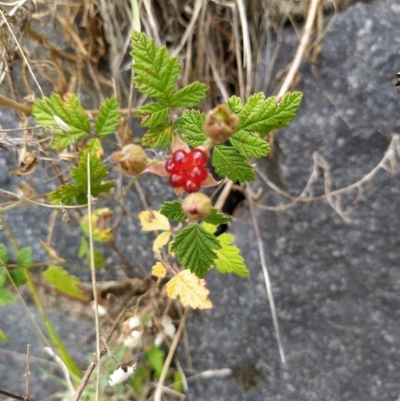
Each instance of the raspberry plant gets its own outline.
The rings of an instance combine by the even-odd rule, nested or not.
[[[211,164],[219,178],[226,178],[235,182],[252,182],[255,178],[254,169],[248,159],[266,157],[271,149],[265,138],[267,134],[285,126],[294,118],[303,94],[297,92],[289,93],[279,99],[272,97],[266,98],[263,93],[255,93],[244,103],[236,96],[232,96],[225,105],[220,105],[206,114],[197,108],[207,93],[208,87],[202,83],[196,82],[176,91],[180,68],[178,59],[169,55],[165,47],[158,47],[154,41],[141,32],[133,31],[132,35],[134,84],[135,88],[153,100],[138,108],[136,114],[142,126],[148,128],[141,141],[143,146],[165,151],[165,160],[151,160],[141,159],[141,165],[133,154],[131,144],[114,154],[114,160],[124,173],[134,176],[146,173],[154,173],[168,178],[169,185],[176,189],[179,196],[184,192],[195,194],[203,187],[213,186],[218,183],[207,169],[207,160],[211,158]],[[156,239],[153,248],[156,258],[174,278],[167,285],[168,294],[172,297],[180,296],[184,304],[202,308],[210,307],[211,303],[206,298],[203,279],[209,270],[215,266],[222,273],[232,273],[244,276],[250,275],[231,234],[224,233],[218,237],[214,236],[217,226],[230,221],[229,217],[212,208],[205,213],[196,213],[196,195],[191,200],[191,212],[182,207],[182,201],[164,202],[159,213],[145,212],[141,214],[142,228],[149,231],[164,230]],[[49,127],[49,133],[54,137],[52,148],[59,150],[78,144],[82,150],[77,167],[72,170],[71,177],[75,182],[63,185],[50,194],[49,199],[55,205],[87,204],[87,153],[91,154],[91,178],[92,196],[97,197],[112,190],[113,182],[107,179],[109,167],[103,163],[104,152],[101,139],[115,132],[119,123],[119,107],[115,98],[108,99],[100,107],[100,112],[92,127],[78,98],[69,94],[64,101],[57,94],[48,98],[35,101],[33,112],[37,123]],[[189,216],[200,216],[178,230],[170,227],[169,221],[183,223]],[[175,256],[180,264],[180,271],[172,270],[171,265]],[[169,244],[169,253],[163,259],[160,249]],[[174,119],[173,115],[178,108],[186,108],[179,117]],[[186,270],[190,270],[190,286]],[[154,275],[160,276],[159,268]]]
[[[234,95],[225,104],[205,113],[199,108],[209,88],[198,81],[176,91],[180,69],[178,59],[169,55],[166,47],[160,47],[144,34],[134,31],[132,35],[134,87],[152,100],[135,110],[141,125],[147,129],[139,145],[128,142],[112,154],[103,147],[104,139],[118,130],[120,123],[119,104],[115,98],[106,99],[100,106],[99,113],[94,121],[90,119],[78,98],[72,93],[63,98],[56,94],[35,101],[32,109],[36,123],[42,126],[52,141],[53,152],[62,152],[68,149],[79,152],[79,157],[70,174],[70,182],[65,183],[46,196],[53,205],[61,210],[68,206],[86,205],[92,201],[88,197],[88,176],[92,196],[102,202],[113,189],[114,183],[110,176],[110,167],[132,177],[123,197],[133,183],[145,174],[157,174],[177,192],[178,200],[163,202],[159,211],[143,211],[138,214],[143,231],[158,232],[153,244],[154,264],[152,272],[161,285],[161,278],[169,276],[165,291],[171,299],[179,297],[183,305],[201,309],[212,308],[204,278],[214,266],[222,274],[234,274],[245,277],[250,274],[231,233],[215,236],[218,225],[229,223],[231,218],[212,207],[210,198],[199,190],[203,187],[213,187],[224,179],[242,183],[255,180],[254,168],[249,159],[268,156],[271,148],[265,138],[270,132],[284,127],[294,118],[303,96],[298,92],[289,93],[281,98],[265,97],[263,93],[254,94],[245,102]],[[13,298],[5,286],[11,281],[16,285],[31,283],[29,270],[33,263],[30,248],[23,249],[17,253],[17,268],[8,273],[8,251],[0,243],[0,306],[12,303]],[[109,225],[113,212],[106,208],[98,209],[89,216],[82,216],[80,223],[83,233],[78,256],[89,259],[87,238],[91,221],[94,242],[110,244],[113,240],[113,231]],[[62,267],[52,265],[41,275],[45,281],[60,292],[79,299],[86,299],[79,287],[79,280],[66,272]],[[80,372],[64,348],[53,329],[49,326],[49,331],[70,371],[80,376]],[[104,257],[96,247],[94,253],[96,267],[104,267]],[[150,159],[143,148],[154,148],[159,151],[156,159]],[[53,249],[46,248],[52,260],[62,262]],[[211,165],[216,177],[210,172]],[[150,353],[148,363],[154,356]]]

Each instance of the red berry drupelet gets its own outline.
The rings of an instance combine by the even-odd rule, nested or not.
[[[170,173],[169,182],[170,185],[175,188],[183,188],[188,193],[198,192],[200,190],[201,184],[208,177],[208,172],[204,165],[206,165],[208,156],[203,150],[197,148],[187,152],[184,150],[180,149],[174,152],[171,158],[167,160],[165,168],[168,173]]]

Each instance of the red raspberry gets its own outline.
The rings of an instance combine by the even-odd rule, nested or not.
[[[175,151],[170,159],[168,159],[165,165],[166,171],[171,174],[169,180],[170,185],[175,188],[184,188],[186,192],[190,193],[199,191],[202,182],[206,180],[208,172],[205,166],[207,162],[208,154],[201,149],[197,148],[189,152],[189,153],[182,149]]]
[[[181,149],[175,151],[172,156],[172,161],[175,163],[176,169],[182,169],[187,167],[189,161],[188,154],[185,150]]]
[[[190,179],[189,179],[185,181],[184,188],[187,193],[199,192],[201,186],[199,182],[194,181]]]
[[[202,150],[197,148],[195,149],[194,149],[190,152],[189,157],[190,165],[195,166],[205,166],[205,165],[207,162],[207,154]]]
[[[208,174],[207,170],[203,167],[201,167],[195,166],[188,174],[191,180],[193,181],[200,182],[200,183],[204,181],[207,178]]]
[[[173,173],[169,178],[169,184],[174,188],[179,188],[185,185],[187,181],[187,176],[183,173]]]
[[[166,163],[165,168],[168,173],[172,173],[176,172],[176,167],[177,167],[175,162],[174,162],[172,158],[170,159],[168,159]]]

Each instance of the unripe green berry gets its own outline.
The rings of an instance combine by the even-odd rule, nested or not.
[[[146,168],[148,164],[148,159],[146,154],[142,147],[138,145],[134,144],[128,144],[123,147],[122,150],[113,154],[113,158],[115,162],[119,165],[120,170],[126,174],[136,176],[142,173]]]
[[[232,114],[228,107],[224,105],[220,105],[215,108],[207,113],[203,128],[206,135],[215,142],[218,143],[222,142],[229,138],[235,131],[237,127],[239,120],[238,115]]]
[[[183,201],[182,204],[182,209],[188,218],[193,221],[197,221],[206,217],[210,215],[212,208],[211,200],[208,196],[204,194],[199,192],[189,194]]]

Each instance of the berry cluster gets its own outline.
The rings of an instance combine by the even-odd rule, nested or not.
[[[180,149],[174,152],[171,158],[166,161],[166,170],[169,174],[170,172],[169,183],[173,188],[179,188],[183,187],[187,193],[191,193],[199,191],[202,182],[206,180],[208,172],[205,166],[207,162],[207,154],[202,150],[197,148],[187,152],[184,150]]]

